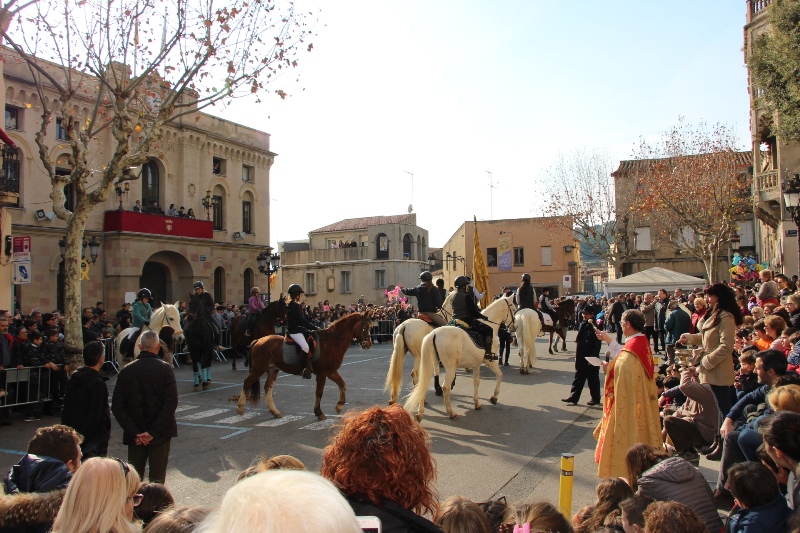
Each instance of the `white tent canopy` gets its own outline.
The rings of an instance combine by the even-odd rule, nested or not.
[[[604,287],[607,294],[655,292],[661,289],[671,292],[678,288],[688,291],[696,287],[703,287],[707,284],[704,279],[695,277],[658,267],[649,269],[607,282]]]

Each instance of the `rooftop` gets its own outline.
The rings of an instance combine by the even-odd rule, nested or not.
[[[402,223],[413,217],[413,214],[400,214],[402,215],[379,216],[345,219],[334,223],[311,231],[310,233],[315,233],[336,232],[358,230],[366,229],[370,226]]]

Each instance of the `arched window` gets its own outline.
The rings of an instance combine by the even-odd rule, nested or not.
[[[155,162],[152,160],[142,166],[141,180],[142,186],[142,206],[146,207],[151,206],[153,202],[159,202],[159,193],[160,181],[158,168]]]
[[[221,303],[225,302],[225,273],[224,269],[220,266],[215,269],[214,274],[214,299],[215,303]]]
[[[214,187],[213,196],[214,201],[213,212],[213,230],[224,230],[226,227],[224,219],[224,199],[226,195],[224,189],[218,185]]]
[[[410,234],[406,234],[403,238],[403,259],[414,259],[413,247],[414,243],[413,238]]]
[[[255,205],[252,194],[249,191],[244,194],[242,202],[242,231],[249,234],[254,233],[252,224],[254,217],[253,209]]]
[[[376,236],[376,259],[389,259],[389,240],[386,234],[382,233]]]
[[[248,268],[244,270],[244,302],[247,303],[249,299],[251,290],[254,285],[254,274],[252,269]]]

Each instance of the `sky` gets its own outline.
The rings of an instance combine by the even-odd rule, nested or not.
[[[749,103],[742,45],[746,3],[717,0],[694,1],[618,0],[614,2],[517,0],[482,2],[470,0],[309,0],[321,8],[313,52],[299,55],[298,81],[289,84],[285,101],[270,95],[257,105],[250,99],[238,100],[220,113],[223,118],[271,133],[271,150],[279,155],[271,169],[271,244],[307,238],[310,231],[346,218],[406,213],[412,204],[419,226],[428,230],[430,247],[441,247],[464,221],[542,216],[541,198],[548,193],[542,174],[561,154],[584,148],[606,150],[614,162],[631,158],[640,137],[654,138],[684,117],[689,122],[723,123],[734,127],[743,149],[749,149]]]

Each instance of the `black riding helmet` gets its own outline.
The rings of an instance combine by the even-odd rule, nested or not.
[[[152,299],[151,291],[147,288],[143,288],[139,290],[137,294],[137,298],[140,300],[143,298]]]
[[[304,291],[300,285],[298,284],[293,284],[288,287],[287,292],[291,295],[300,294],[304,293]]]
[[[195,290],[200,288],[201,289],[205,288],[204,287],[204,284],[200,281],[196,281],[193,286],[193,287]]]
[[[424,271],[420,273],[419,279],[424,282],[431,282],[432,280],[432,276],[431,272],[428,271]]]
[[[469,285],[470,281],[470,279],[466,276],[461,275],[463,276],[459,276],[455,279],[454,284],[456,288],[465,288]]]
[[[522,281],[524,281],[529,282],[531,279],[531,277],[529,273],[526,273],[522,275]]]

